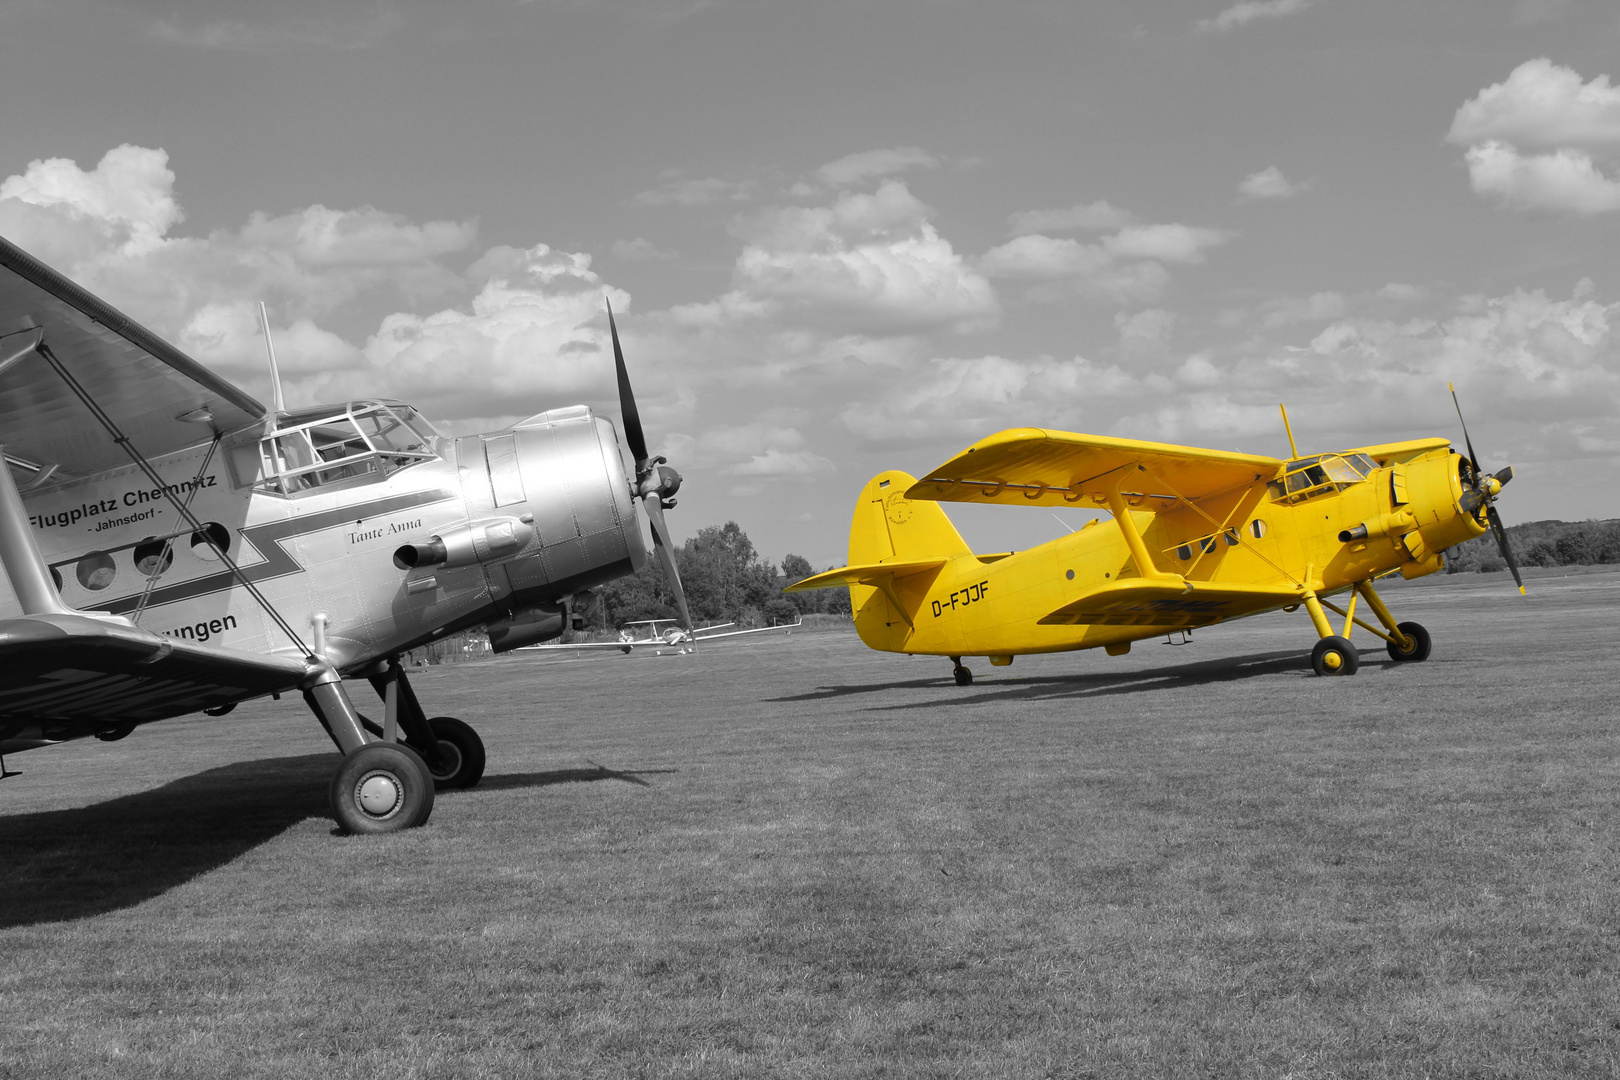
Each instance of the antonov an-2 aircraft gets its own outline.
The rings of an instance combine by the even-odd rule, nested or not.
[[[1430,656],[1431,636],[1419,623],[1398,622],[1372,585],[1377,578],[1397,572],[1410,579],[1441,570],[1444,549],[1492,529],[1522,594],[1522,581],[1494,501],[1513,469],[1484,474],[1463,426],[1468,457],[1453,452],[1446,438],[1429,438],[1312,455],[1293,454],[1291,459],[1032,428],[1010,429],[983,439],[920,479],[895,470],[874,476],[857,498],[849,537],[849,565],[801,580],[787,591],[848,586],[859,636],[871,649],[950,657],[958,685],[973,681],[963,656],[986,656],[993,666],[1010,665],[1016,655],[1103,647],[1110,656],[1126,653],[1133,642],[1269,611],[1305,608],[1317,637],[1310,660],[1317,675],[1354,675],[1360,654],[1348,639],[1356,625],[1384,640],[1391,659],[1416,663]],[[1113,517],[1024,552],[974,554],[942,511],[942,501],[1105,510]],[[1355,617],[1357,599],[1365,600],[1379,626]],[[1342,631],[1329,622],[1327,609],[1344,618]],[[1343,609],[1326,598],[1349,592]]]
[[[398,659],[406,651],[456,632],[485,625],[497,652],[558,636],[589,588],[639,569],[647,557],[635,508],[641,502],[686,627],[691,625],[662,518],[680,486],[680,475],[648,452],[612,316],[608,311],[631,477],[613,424],[580,405],[543,412],[502,431],[459,438],[443,437],[414,407],[392,400],[362,400],[290,411],[271,410],[15,246],[0,239],[0,506],[0,755],[85,736],[119,740],[140,724],[203,710],[219,716],[247,698],[298,691],[343,755],[329,790],[334,818],[351,833],[386,833],[426,822],[438,787],[471,787],[484,772],[485,750],[475,730],[455,717],[427,717]],[[366,719],[351,700],[343,679],[366,678],[383,700],[382,723]]]

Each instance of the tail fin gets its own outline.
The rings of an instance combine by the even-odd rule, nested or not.
[[[972,552],[937,502],[908,500],[904,494],[916,481],[903,471],[894,470],[878,474],[867,483],[857,501],[850,528],[848,561],[851,565],[875,563],[892,559],[909,560],[968,555]]]

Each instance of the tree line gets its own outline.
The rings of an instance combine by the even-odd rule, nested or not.
[[[850,615],[848,591],[842,588],[783,595],[783,588],[816,572],[803,556],[785,555],[780,568],[762,559],[745,532],[733,521],[703,528],[673,552],[692,618],[697,625],[730,621],[747,628],[791,623],[804,614]],[[642,571],[595,588],[596,599],[587,618],[588,628],[609,631],[631,621],[679,617],[674,598],[657,557],[649,557]]]
[[[1510,525],[1506,530],[1515,557],[1521,566],[1547,567],[1620,563],[1620,519],[1577,521],[1546,520]],[[1487,533],[1447,550],[1446,569],[1447,573],[1504,571],[1506,567],[1493,534]]]

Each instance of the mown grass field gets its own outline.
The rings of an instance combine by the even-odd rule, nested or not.
[[[1612,1076],[1620,1071],[1620,934],[1614,629],[1620,574],[1533,578],[1527,601],[1499,574],[1389,589],[1399,616],[1424,621],[1436,639],[1432,661],[1397,667],[1362,633],[1362,672],[1350,680],[1312,677],[1305,615],[1274,615],[1197,633],[1193,646],[1022,659],[958,689],[944,661],[869,653],[847,632],[736,640],[688,657],[521,658],[424,671],[415,685],[430,711],[458,713],[484,732],[492,765],[478,790],[442,796],[427,828],[383,839],[333,836],[324,794],[337,757],[299,701],[253,703],[224,718],[174,720],[110,745],[77,743],[12,758],[0,795],[0,1076],[465,1077],[1001,1077]]]

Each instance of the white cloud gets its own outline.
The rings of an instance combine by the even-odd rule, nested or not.
[[[1517,66],[1505,81],[1487,87],[1458,109],[1447,137],[1451,143],[1468,146],[1465,156],[1473,191],[1511,209],[1594,214],[1620,210],[1620,179],[1610,175],[1600,163],[1620,156],[1620,87],[1612,86],[1606,74],[1586,82],[1573,70],[1540,57]]]
[[[997,316],[1000,307],[988,280],[967,266],[927,220],[928,209],[899,181],[887,181],[873,194],[844,194],[830,206],[777,208],[737,224],[736,232],[748,242],[736,261],[734,276],[737,291],[748,297],[773,303],[772,312],[792,323],[835,323],[850,331],[899,332],[980,324]]]
[[[1222,32],[1241,27],[1257,19],[1281,17],[1298,13],[1311,6],[1314,0],[1244,0],[1220,12],[1214,19],[1200,20],[1197,24],[1199,30],[1206,32]]]
[[[1077,230],[1099,230],[1115,229],[1134,223],[1133,215],[1102,200],[1061,209],[1019,211],[1009,215],[1009,228],[1015,234],[1047,233]]]
[[[1580,148],[1589,151],[1620,147],[1620,86],[1611,86],[1607,75],[1599,75],[1584,83],[1574,69],[1554,64],[1547,58],[1537,58],[1518,65],[1505,81],[1485,88],[1458,109],[1447,138],[1456,145],[1474,145],[1497,140],[1528,148]]]
[[[1466,154],[1471,184],[1476,193],[1495,198],[1505,207],[1524,210],[1565,211],[1591,215],[1620,209],[1620,181],[1605,175],[1587,154],[1577,150],[1564,149],[1551,153],[1525,155],[1506,143],[1492,141],[1470,147]]]
[[[1245,177],[1239,184],[1237,190],[1242,197],[1252,200],[1266,200],[1294,198],[1306,191],[1312,186],[1310,181],[1296,183],[1287,179],[1277,166],[1270,166]]]
[[[1114,325],[1119,335],[1121,345],[1127,348],[1146,348],[1161,349],[1169,345],[1177,318],[1174,312],[1158,308],[1148,308],[1129,315],[1123,312],[1117,313],[1114,319]]]
[[[32,161],[23,174],[9,177],[0,185],[0,202],[14,201],[4,219],[8,234],[27,247],[54,249],[56,239],[83,245],[90,237],[67,238],[61,234],[87,231],[97,234],[102,246],[138,253],[152,250],[183,215],[173,193],[175,179],[165,151],[124,144],[107,152],[93,170],[84,171],[71,159],[55,158]],[[38,209],[44,214],[19,213],[20,205]]]
[[[1137,303],[1155,300],[1168,284],[1169,274],[1163,263],[1189,264],[1203,262],[1205,249],[1224,243],[1231,234],[1218,230],[1174,224],[1128,225],[1092,244],[1038,233],[1019,236],[987,251],[978,261],[979,269],[991,277],[1042,283],[1026,294],[1029,300],[1056,302],[1081,296],[1118,303]]]
[[[1187,226],[1179,224],[1155,224],[1127,227],[1104,240],[1104,246],[1109,253],[1117,257],[1151,259],[1170,263],[1193,264],[1203,262],[1205,249],[1222,244],[1232,235],[1222,230]]]
[[[824,184],[834,187],[847,187],[868,179],[891,176],[915,168],[938,168],[939,162],[935,156],[920,148],[907,146],[887,149],[880,149],[854,153],[822,165],[816,171],[817,178]]]

